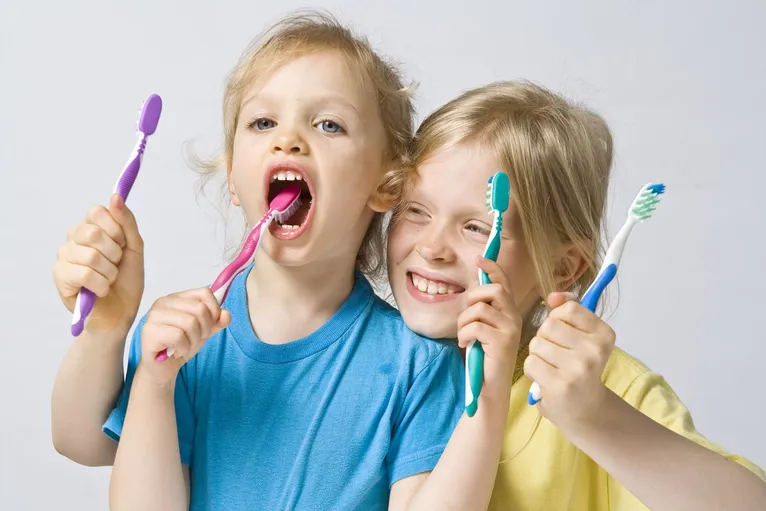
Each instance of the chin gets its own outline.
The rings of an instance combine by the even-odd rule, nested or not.
[[[437,309],[442,307],[431,305],[405,304],[404,307],[400,307],[400,311],[407,327],[416,333],[423,336],[436,339],[440,339],[444,338],[453,339],[457,338],[456,326],[457,322],[457,318],[445,311],[431,310],[417,310],[426,308]]]

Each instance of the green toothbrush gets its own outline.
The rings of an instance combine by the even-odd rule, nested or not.
[[[487,199],[488,212],[493,215],[493,221],[491,233],[483,254],[485,258],[497,261],[500,247],[502,228],[502,215],[508,209],[510,200],[510,184],[508,176],[505,172],[498,172],[488,180]],[[472,341],[467,348],[466,359],[466,411],[469,417],[474,416],[478,408],[478,400],[483,382],[484,374],[484,352],[480,342]],[[489,284],[490,280],[488,276],[483,270],[479,270],[479,281],[481,285]]]

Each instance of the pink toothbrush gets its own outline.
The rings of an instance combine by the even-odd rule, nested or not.
[[[257,224],[252,228],[244,245],[236,259],[228,265],[224,269],[210,287],[219,304],[223,303],[231,284],[235,277],[247,267],[271,223],[275,219],[280,222],[284,222],[297,211],[301,204],[300,198],[301,190],[299,185],[291,184],[281,190],[271,202],[269,209]],[[156,362],[163,362],[173,355],[173,348],[157,353]]]
[[[140,115],[137,128],[138,134],[138,139],[133,151],[116,184],[113,193],[119,193],[123,201],[125,202],[138,174],[142,161],[148,137],[154,133],[158,124],[162,108],[162,101],[159,95],[151,94],[144,103]],[[96,300],[96,295],[88,289],[83,287],[79,291],[74,308],[71,329],[72,335],[76,337],[82,333],[88,318],[94,308]]]

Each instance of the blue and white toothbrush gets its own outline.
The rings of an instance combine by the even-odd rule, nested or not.
[[[489,213],[493,215],[492,227],[489,238],[483,254],[485,258],[496,261],[499,253],[503,222],[502,215],[508,209],[510,201],[510,183],[508,175],[501,171],[493,175],[488,181],[486,203]],[[480,342],[472,341],[468,346],[466,353],[466,412],[469,417],[473,417],[478,408],[478,400],[482,387],[484,375],[484,352]],[[479,270],[479,281],[481,285],[489,284],[490,280],[488,276],[483,270]]]
[[[650,184],[642,187],[629,208],[628,217],[607,251],[605,259],[595,280],[586,292],[580,303],[594,313],[602,293],[615,276],[629,235],[635,225],[650,218],[660,200],[660,196],[665,193],[665,184]],[[535,406],[541,399],[540,386],[534,381],[528,393],[528,403]]]

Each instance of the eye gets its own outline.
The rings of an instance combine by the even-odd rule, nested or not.
[[[483,236],[489,236],[490,232],[490,228],[484,225],[476,223],[470,223],[464,228],[468,231]]]
[[[321,130],[325,132],[330,134],[334,134],[343,133],[344,129],[336,122],[332,120],[326,119],[319,122],[316,126]]]
[[[258,131],[263,131],[271,129],[275,127],[277,123],[273,120],[268,118],[257,118],[248,124],[248,128],[257,130]]]
[[[407,216],[408,215],[417,216],[423,216],[425,215],[425,211],[421,208],[417,206],[409,206],[406,211]]]

